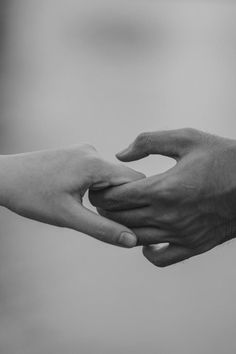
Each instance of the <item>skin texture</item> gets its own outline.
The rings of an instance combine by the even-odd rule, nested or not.
[[[88,189],[98,189],[121,185],[144,177],[145,176],[125,166],[110,163],[102,159],[94,148],[88,145],[70,147],[69,148],[14,155],[0,156],[0,204],[14,212],[25,217],[56,226],[70,228],[88,234],[101,241],[124,247],[132,247],[136,245],[136,236],[126,227],[101,216],[84,207],[82,203],[84,195]]]
[[[139,245],[144,245],[143,250],[144,256],[156,266],[163,267],[182,261],[190,257],[203,253],[236,236],[236,141],[208,134],[192,129],[177,130],[146,133],[140,134],[131,145],[117,156],[120,160],[128,162],[140,159],[152,154],[159,154],[176,159],[176,165],[164,173],[124,185],[97,192],[90,192],[90,202],[97,207],[100,214],[115,221],[123,224],[132,229],[137,234]]]

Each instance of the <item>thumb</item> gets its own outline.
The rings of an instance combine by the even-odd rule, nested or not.
[[[152,132],[144,133],[140,134],[130,146],[116,155],[119,160],[127,162],[132,161],[138,160],[148,156],[151,154],[158,154],[178,159],[188,152],[193,145],[196,141],[199,135],[194,129],[180,129],[178,130],[173,130],[156,132]]]
[[[123,247],[130,248],[136,246],[137,242],[137,238],[133,232],[130,229],[115,222],[107,219],[99,215],[88,209],[82,205],[76,200],[72,198],[71,202],[67,209],[67,223],[68,227],[91,236],[101,241],[111,244]]]

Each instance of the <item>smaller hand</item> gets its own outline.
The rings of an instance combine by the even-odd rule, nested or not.
[[[136,238],[132,231],[126,227],[105,218],[84,207],[82,203],[83,197],[86,192],[89,188],[98,190],[104,188],[121,185],[144,177],[144,175],[124,166],[110,163],[102,159],[98,154],[94,148],[88,145],[84,145],[64,149],[44,151],[23,154],[2,156],[0,158],[0,204],[23,216],[46,223],[58,226],[71,228],[90,235],[102,241],[116,245],[127,247],[131,247],[136,245]]]
[[[126,150],[117,155],[121,161],[131,161],[140,159],[152,154],[160,154],[176,159],[176,165],[165,173],[99,192],[90,192],[90,202],[97,207],[100,214],[115,221],[123,224],[132,229],[138,237],[140,244],[145,246],[143,250],[145,256],[153,263],[158,266],[166,266],[207,251],[216,246],[236,236],[236,141],[215,136],[191,129],[184,129],[180,130],[168,131],[141,134]],[[163,243],[169,243],[164,247],[154,246]]]

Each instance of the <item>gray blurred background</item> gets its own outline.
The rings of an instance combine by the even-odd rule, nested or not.
[[[105,158],[116,161],[113,154],[127,145],[139,132],[152,130],[193,127],[236,139],[236,5],[234,1],[181,1],[121,0],[9,0],[1,2],[0,113],[0,139],[1,153],[12,153],[64,146],[85,142],[93,143]],[[27,220],[1,209],[0,214],[0,354],[182,354],[232,354],[236,352],[236,242],[233,241],[206,254],[166,269],[155,268],[142,257],[141,249],[125,250],[106,245],[73,231],[59,229]],[[149,175],[160,172],[172,165],[173,161],[160,157],[153,157],[129,165]]]

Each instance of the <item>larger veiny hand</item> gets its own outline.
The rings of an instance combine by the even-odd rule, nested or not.
[[[153,263],[158,266],[167,266],[201,253],[205,252],[229,239],[233,238],[236,234],[236,141],[215,136],[191,129],[182,129],[170,131],[147,133],[142,134],[125,150],[116,156],[123,161],[132,161],[140,159],[152,154],[160,154],[176,159],[176,165],[165,173],[118,187],[110,188],[105,191],[90,193],[90,200],[93,205],[97,206],[100,214],[125,225],[133,229],[139,239],[139,244],[145,245],[143,251],[145,256]],[[157,247],[152,244],[170,243],[164,247]]]
[[[71,228],[88,234],[102,241],[121,246],[128,247],[136,246],[136,236],[126,227],[98,215],[82,205],[82,200],[85,193],[89,188],[94,189],[99,189],[111,186],[116,186],[145,177],[143,175],[124,166],[110,163],[102,159],[98,154],[94,148],[88,145],[83,145],[57,150],[44,151],[24,154],[3,156],[0,157],[0,204],[23,216],[46,223],[58,226]]]

